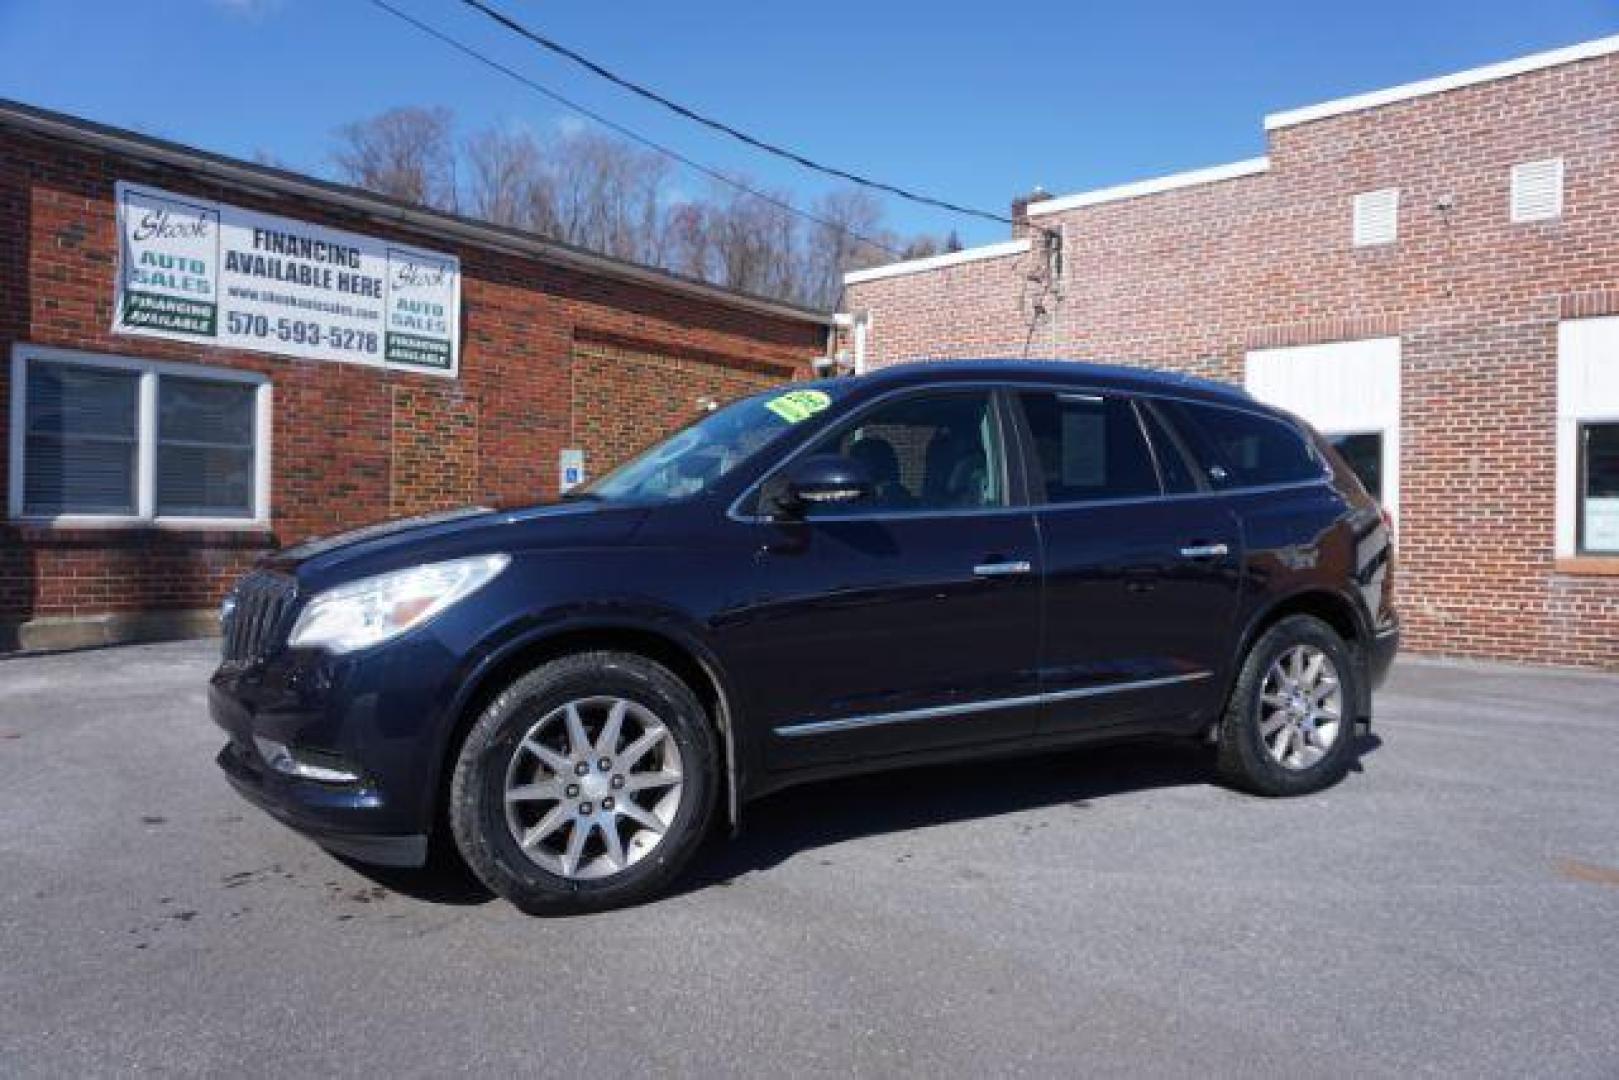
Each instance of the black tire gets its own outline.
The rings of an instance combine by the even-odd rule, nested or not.
[[[1217,770],[1224,783],[1263,796],[1290,796],[1313,793],[1334,784],[1346,774],[1355,756],[1354,702],[1360,700],[1360,673],[1350,649],[1328,624],[1310,615],[1296,615],[1283,618],[1264,632],[1247,653],[1223,714],[1217,745]],[[1324,651],[1337,671],[1341,690],[1342,716],[1337,737],[1319,760],[1305,768],[1288,768],[1268,751],[1260,731],[1261,708],[1260,699],[1266,674],[1279,657],[1301,643]]]
[[[603,910],[645,901],[664,891],[688,863],[709,828],[719,785],[720,760],[715,733],[702,706],[687,685],[654,661],[634,654],[599,651],[571,655],[550,661],[513,682],[488,705],[467,736],[456,762],[449,798],[449,820],[458,850],[472,871],[489,888],[529,914],[558,915]],[[678,748],[684,777],[679,806],[657,845],[642,858],[608,877],[585,881],[549,871],[525,855],[505,817],[505,774],[521,740],[538,720],[572,700],[596,696],[620,697],[648,708],[665,725]]]

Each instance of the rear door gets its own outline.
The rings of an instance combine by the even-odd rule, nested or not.
[[[1030,509],[1012,497],[1004,405],[990,389],[916,391],[878,403],[804,449],[804,453],[838,453],[860,462],[876,479],[876,496],[850,504],[811,507],[803,521],[787,521],[769,516],[771,479],[746,525],[756,539],[755,598],[732,629],[734,660],[751,721],[762,731],[766,767],[778,770],[1022,737],[1033,734],[1038,718],[1037,675],[1040,605],[1037,538]]]
[[[1215,706],[1238,599],[1241,534],[1235,515],[1194,473],[1160,415],[1146,404],[1117,393],[1032,390],[1017,395],[1046,573],[1041,680],[1047,703],[1041,730],[1064,732],[1131,722],[1191,721]]]

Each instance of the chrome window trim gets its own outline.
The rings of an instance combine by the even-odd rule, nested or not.
[[[1199,671],[1186,674],[995,699],[990,699],[887,713],[867,714],[826,720],[798,722],[777,727],[772,732],[779,737],[796,738],[891,724],[972,714],[1022,706],[1046,704],[1199,681],[1212,677],[1212,671]]]
[[[993,392],[1062,392],[1120,396],[1133,400],[1162,400],[1230,409],[1286,424],[1304,441],[1313,460],[1321,466],[1321,475],[1290,482],[1217,488],[1182,493],[1135,496],[1077,502],[1008,502],[1005,506],[957,509],[890,510],[820,519],[823,523],[948,518],[1014,512],[1053,512],[1202,498],[1235,496],[1300,489],[1322,485],[1331,486],[1334,475],[1298,422],[1284,412],[1162,392],[1055,382],[1011,382],[987,380],[968,380],[896,388],[870,400],[847,419],[851,419],[899,395],[935,389],[986,389]],[[780,521],[771,514],[743,514],[741,505],[817,441],[812,438],[799,446],[745,488],[727,507],[726,517],[743,524],[768,524]],[[1009,463],[1009,433],[1002,430],[1004,464]]]

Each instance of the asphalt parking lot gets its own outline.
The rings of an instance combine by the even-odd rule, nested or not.
[[[452,871],[366,876],[241,803],[216,773],[202,690],[214,645],[196,641],[0,661],[0,1074],[173,1073],[439,1073],[459,1069],[551,1074],[694,1074],[1619,1075],[1619,677],[1403,661],[1384,696],[1358,772],[1328,794],[1288,802],[1251,799],[1213,785],[1195,749],[1135,746],[1022,762],[916,771],[787,792],[753,808],[741,840],[713,842],[682,892],[641,909],[556,921],[527,919]]]

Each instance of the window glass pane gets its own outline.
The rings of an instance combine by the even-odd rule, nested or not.
[[[1142,404],[1140,412],[1154,450],[1160,473],[1166,493],[1179,494],[1194,492],[1199,489],[1179,442],[1163,421],[1157,411],[1148,405]]]
[[[249,384],[163,376],[158,387],[158,440],[156,460],[156,510],[159,515],[251,517],[253,508],[255,386]]]
[[[875,497],[850,503],[812,506],[808,515],[818,517],[868,513],[874,510],[946,510],[991,507],[1005,504],[1004,471],[999,436],[988,394],[945,394],[907,399],[875,410],[855,426],[833,436],[829,442],[811,453],[839,453],[863,465],[876,483]]]
[[[1373,498],[1381,501],[1383,496],[1381,480],[1383,445],[1383,432],[1359,432],[1330,435],[1328,440],[1345,460]]]
[[[1047,502],[1062,503],[1159,494],[1160,489],[1147,446],[1128,399],[1074,393],[1028,393],[1020,396],[1034,442]]]
[[[25,514],[135,514],[139,375],[135,373],[37,361],[29,363],[25,407],[23,506]]]
[[[1284,422],[1244,410],[1177,401],[1170,410],[1179,428],[1187,432],[1195,453],[1218,486],[1244,486],[1283,483],[1319,478],[1324,472],[1301,435]]]
[[[1581,468],[1582,484],[1579,520],[1582,551],[1610,554],[1619,553],[1619,422],[1585,425],[1581,432],[1582,455]]]
[[[249,384],[177,377],[164,375],[159,383],[159,439],[165,442],[182,442],[251,447],[253,440],[255,387]]]
[[[30,364],[27,379],[27,429],[30,434],[85,436],[91,435],[132,440],[136,438],[139,375],[134,372],[37,361]]]

